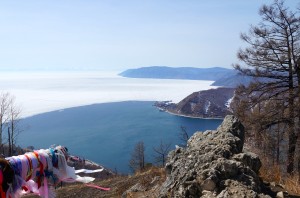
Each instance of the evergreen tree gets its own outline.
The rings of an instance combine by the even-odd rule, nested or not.
[[[144,143],[143,141],[139,141],[135,146],[131,156],[131,158],[129,162],[129,166],[134,172],[138,170],[143,170],[145,167],[145,148]]]
[[[254,127],[263,130],[269,129],[274,129],[277,124],[287,124],[288,142],[286,171],[291,174],[294,170],[295,156],[296,145],[299,133],[299,119],[300,113],[299,104],[300,92],[299,88],[300,80],[300,24],[299,12],[292,12],[284,5],[284,1],[279,1],[275,0],[273,4],[262,6],[259,13],[262,19],[259,24],[250,28],[249,32],[241,35],[241,39],[247,43],[247,47],[239,50],[238,57],[241,63],[233,66],[244,75],[255,77],[256,80],[247,87],[239,87],[237,94],[240,105],[247,108],[251,112],[258,110],[260,116],[256,123],[259,127]]]

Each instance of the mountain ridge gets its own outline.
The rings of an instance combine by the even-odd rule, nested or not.
[[[232,69],[230,69],[219,67],[204,68],[186,67],[180,67],[156,66],[147,66],[149,67],[144,67],[133,69],[129,69],[117,74],[124,77],[135,78],[145,78],[168,79],[177,79],[198,80],[208,80],[215,81],[219,79],[236,73],[236,71]]]
[[[140,78],[163,79],[171,79],[194,80],[205,80],[214,81],[210,86],[218,86],[231,88],[235,88],[240,85],[248,85],[252,79],[251,77],[241,75],[235,70],[222,67],[199,68],[193,67],[180,67],[158,66],[146,66],[148,67],[143,67],[132,69],[128,69],[118,74],[120,76],[130,78]]]

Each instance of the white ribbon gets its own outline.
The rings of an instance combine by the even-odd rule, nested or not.
[[[83,169],[75,170],[75,172],[76,174],[81,173],[91,174],[92,173],[101,172],[105,169],[102,168],[100,169],[93,170]]]

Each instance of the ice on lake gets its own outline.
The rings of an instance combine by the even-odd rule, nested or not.
[[[22,115],[24,117],[46,112],[57,110],[61,110],[67,108],[92,104],[123,101],[158,101],[171,100],[174,102],[178,102],[190,94],[196,91],[205,90],[216,87],[210,86],[213,81],[189,80],[159,79],[155,79],[127,78],[118,76],[117,73],[94,71],[88,72],[0,72],[0,91],[9,92],[15,96],[17,102],[22,108]]]

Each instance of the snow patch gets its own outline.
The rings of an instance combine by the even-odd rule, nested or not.
[[[210,101],[206,101],[205,106],[205,113],[207,114],[210,107],[211,103]]]
[[[230,105],[233,99],[233,97],[229,99],[228,99],[225,104],[226,107],[229,108],[230,108]]]
[[[194,112],[195,106],[196,108],[196,103],[191,102],[190,104],[192,112],[193,110]]]

